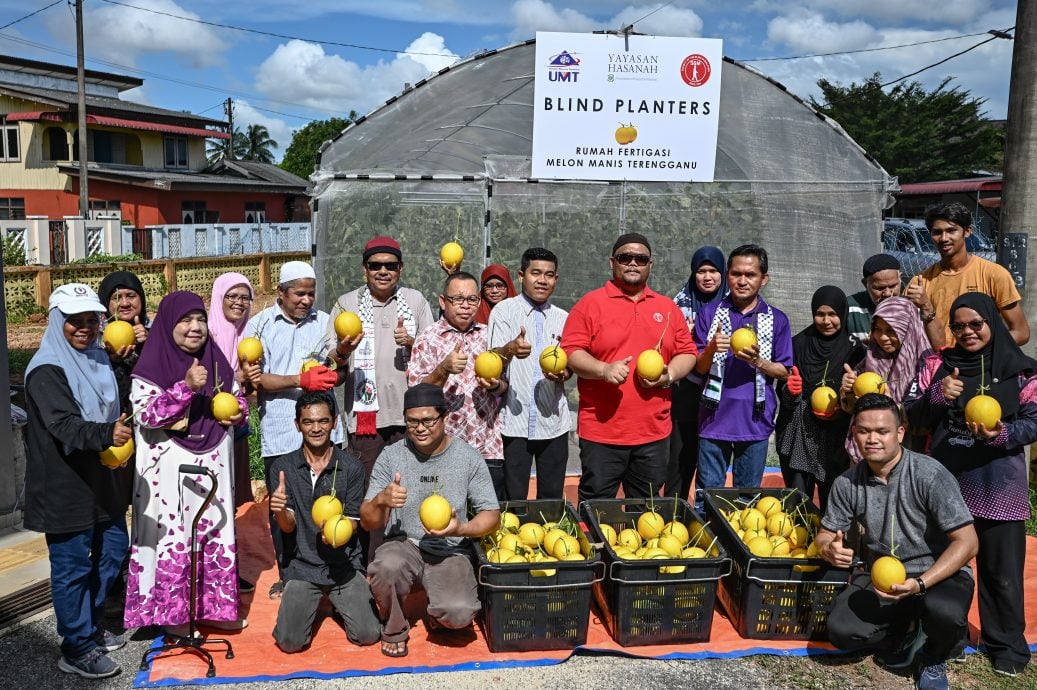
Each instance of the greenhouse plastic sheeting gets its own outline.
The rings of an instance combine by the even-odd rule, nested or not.
[[[651,240],[654,257],[651,287],[672,296],[688,278],[690,256],[702,244],[716,244],[727,252],[742,243],[757,242],[769,250],[771,261],[767,299],[787,311],[796,329],[808,322],[810,294],[821,284],[836,284],[849,291],[858,289],[862,260],[880,250],[881,212],[896,184],[841,128],[768,79],[748,68],[725,60],[716,177],[712,183],[538,181],[530,178],[534,45],[530,42],[468,59],[415,86],[348,129],[322,150],[320,168],[314,175],[316,210],[314,215],[319,302],[326,309],[338,295],[362,284],[361,255],[363,244],[374,235],[389,234],[401,241],[406,266],[402,283],[423,291],[431,300],[439,292],[444,275],[438,265],[438,248],[456,238],[466,250],[465,269],[478,274],[487,262],[500,262],[517,271],[523,249],[544,245],[560,256],[557,303],[565,309],[609,278],[608,253],[616,237],[623,232],[641,232]]]

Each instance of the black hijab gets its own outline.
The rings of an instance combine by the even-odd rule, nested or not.
[[[979,394],[981,384],[988,387],[985,392],[996,399],[1001,406],[1003,419],[1010,419],[1019,408],[1019,385],[1017,379],[1020,372],[1037,372],[1037,361],[1025,355],[1015,342],[992,298],[984,293],[971,292],[959,296],[951,306],[948,323],[954,323],[956,311],[964,307],[974,310],[985,320],[991,332],[990,341],[978,352],[969,352],[956,342],[954,346],[943,351],[943,363],[935,375],[934,380],[938,380],[952,373],[957,368],[965,390],[952,406],[952,414],[963,416],[965,406],[971,398]]]
[[[822,306],[830,306],[839,316],[841,325],[840,330],[831,336],[824,336],[816,328],[813,322],[793,338],[793,347],[794,363],[798,368],[803,380],[803,395],[808,398],[812,391],[821,385],[823,377],[826,385],[837,389],[843,373],[843,363],[849,363],[852,367],[859,361],[864,350],[856,345],[847,332],[848,302],[845,293],[837,287],[828,285],[816,290],[811,301],[811,316]]]
[[[98,290],[98,296],[101,303],[107,310],[112,294],[120,287],[134,291],[139,295],[141,303],[141,311],[140,318],[141,324],[147,326],[149,321],[146,298],[143,286],[140,280],[134,273],[127,271],[116,271],[107,275],[102,281]],[[113,316],[109,311],[106,315],[110,320]]]

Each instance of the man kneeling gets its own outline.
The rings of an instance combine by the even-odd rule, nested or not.
[[[420,587],[427,593],[429,625],[459,630],[470,625],[480,608],[467,539],[488,534],[496,528],[501,514],[487,466],[480,453],[460,439],[446,435],[443,418],[447,408],[442,388],[422,383],[408,390],[404,396],[405,439],[384,448],[376,461],[365,500],[360,509],[361,524],[367,531],[384,530],[385,540],[376,550],[369,567],[371,587],[383,620],[382,652],[390,657],[406,656],[410,626],[401,604],[407,595]],[[436,492],[445,498],[453,509],[448,526],[441,530],[427,530],[420,521],[419,510],[424,499]],[[465,520],[469,504],[475,517]]]
[[[365,479],[364,469],[357,459],[332,445],[330,439],[335,420],[330,397],[324,392],[306,392],[297,400],[295,423],[303,438],[302,448],[277,458],[267,476],[272,479],[277,476],[278,486],[270,486],[270,509],[285,537],[285,586],[273,635],[279,648],[288,653],[301,651],[311,642],[318,605],[326,595],[336,612],[343,618],[348,639],[356,645],[370,645],[379,639],[380,627],[369,585],[362,568],[359,541],[355,536],[337,549],[329,545],[310,515],[313,501],[333,493],[343,507],[343,514],[351,521],[358,519]]]
[[[839,595],[828,617],[829,640],[840,649],[879,649],[877,661],[890,668],[911,667],[917,652],[916,687],[922,689],[948,688],[945,661],[967,631],[967,617],[975,587],[968,563],[978,551],[978,539],[957,481],[938,461],[900,446],[906,430],[897,403],[883,395],[871,394],[860,397],[855,406],[852,433],[864,460],[836,478],[816,542],[824,559],[839,567],[850,567],[855,560],[853,551],[844,545],[843,536],[855,521],[864,525],[862,545],[866,562],[893,554],[902,561],[908,577],[903,584],[893,584],[889,594],[874,587],[869,571],[855,573],[848,587]]]

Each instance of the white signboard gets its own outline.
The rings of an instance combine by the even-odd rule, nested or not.
[[[722,40],[714,39],[537,32],[536,49],[532,174],[534,178],[567,179],[670,181],[713,181],[716,152],[722,64]]]

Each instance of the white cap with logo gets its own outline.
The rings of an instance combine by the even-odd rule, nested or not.
[[[68,283],[55,288],[49,297],[49,310],[56,308],[66,315],[77,314],[87,312],[94,312],[105,313],[106,309],[100,302],[96,292],[87,285],[78,283]]]

